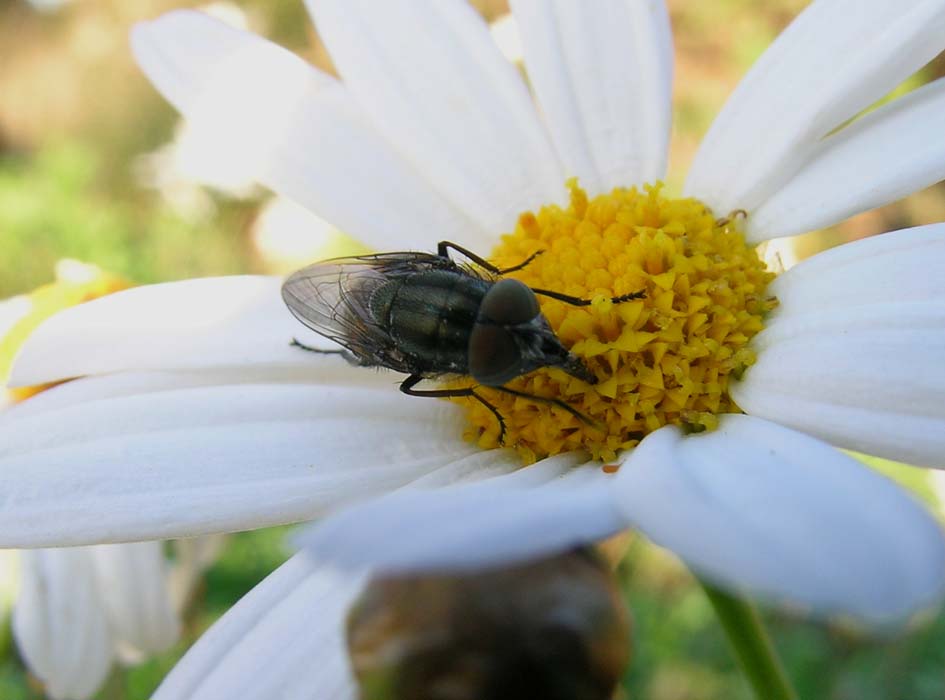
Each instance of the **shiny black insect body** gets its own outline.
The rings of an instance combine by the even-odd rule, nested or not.
[[[590,305],[590,301],[547,290],[531,288],[517,280],[500,276],[527,266],[540,252],[512,268],[500,269],[456,244],[441,241],[437,253],[398,252],[329,260],[306,267],[290,276],[282,286],[282,295],[290,311],[306,326],[346,348],[339,352],[355,365],[387,368],[410,375],[399,385],[402,392],[415,396],[438,397],[472,397],[490,409],[500,423],[500,443],[506,430],[503,417],[474,387],[422,391],[414,388],[422,380],[448,375],[471,376],[477,383],[511,394],[559,405],[582,420],[587,418],[560,400],[529,395],[503,386],[508,381],[542,367],[556,367],[592,385],[598,381],[583,362],[563,346],[540,311],[536,295],[551,297],[576,306]],[[448,254],[450,247],[467,257],[474,265],[456,263]],[[643,297],[643,291],[613,298],[617,302]]]

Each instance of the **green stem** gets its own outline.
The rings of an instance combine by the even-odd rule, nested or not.
[[[756,609],[749,603],[717,589],[704,581],[700,581],[717,615],[740,665],[759,700],[797,700],[797,695],[786,675],[774,648],[766,632]]]
[[[12,635],[11,620],[10,616],[4,616],[0,611],[0,660],[4,660],[11,651],[12,643]],[[2,605],[7,601],[1,601],[0,605]]]
[[[100,697],[104,700],[125,700],[126,696],[125,682],[126,670],[114,666],[107,679],[105,684],[100,691]]]

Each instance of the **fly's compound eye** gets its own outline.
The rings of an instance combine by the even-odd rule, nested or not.
[[[475,323],[470,336],[468,359],[470,375],[477,381],[486,386],[500,386],[521,374],[522,356],[512,333],[503,326],[480,323]]]
[[[535,293],[526,285],[518,280],[507,278],[499,281],[491,287],[485,295],[479,309],[479,320],[489,323],[504,325],[515,325],[529,322],[540,314],[540,308]]]
[[[478,319],[471,332],[469,347],[469,368],[471,376],[477,381],[488,386],[500,386],[523,373],[522,356],[513,334],[508,327],[530,322],[541,313],[535,294],[523,283],[514,279],[503,279],[491,287],[484,297],[479,309]]]

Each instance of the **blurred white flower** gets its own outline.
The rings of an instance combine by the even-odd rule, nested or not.
[[[233,198],[247,198],[260,195],[252,173],[242,166],[241,159],[228,157],[229,150],[220,148],[210,140],[201,137],[183,121],[177,127],[173,140],[155,151],[138,157],[134,169],[137,180],[144,187],[158,191],[171,209],[184,219],[197,222],[210,220],[218,211],[213,198],[206,188],[211,188]]]
[[[157,542],[19,551],[20,580],[13,610],[13,633],[21,654],[31,671],[44,683],[46,694],[54,700],[88,700],[102,687],[115,663],[134,665],[163,652],[179,641],[182,609],[208,566],[214,562],[223,538],[205,537],[172,542],[176,557],[169,563],[165,554],[168,544]]]
[[[173,564],[168,571],[167,581],[169,596],[177,615],[182,615],[190,604],[192,597],[199,587],[204,573],[215,562],[222,551],[227,539],[225,535],[210,535],[206,536],[175,540],[172,543],[174,554]]]
[[[137,543],[61,549],[26,550],[21,552],[21,584],[13,615],[13,631],[21,654],[32,671],[45,684],[47,695],[56,700],[86,700],[99,690],[116,659],[134,664],[175,644],[179,634],[179,621],[170,600],[166,583],[166,566],[162,542]]]
[[[138,182],[144,187],[158,191],[167,204],[180,216],[191,221],[207,221],[215,215],[217,210],[213,198],[206,188],[210,188],[229,197],[241,199],[259,196],[262,191],[257,187],[255,174],[229,145],[213,137],[214,124],[202,122],[203,129],[190,122],[180,119],[171,141],[152,152],[139,156],[134,167],[134,173]],[[240,7],[230,2],[213,2],[200,7],[201,11],[230,26],[239,29],[248,29],[248,17]]]
[[[351,240],[326,221],[300,205],[283,197],[274,197],[263,206],[252,226],[252,238],[257,251],[272,269],[290,271],[312,261],[339,256],[354,250]]]

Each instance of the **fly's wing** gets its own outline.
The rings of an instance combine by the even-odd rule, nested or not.
[[[282,286],[282,296],[292,314],[309,328],[347,348],[364,366],[381,366],[407,373],[412,371],[381,319],[375,318],[370,305],[373,293],[382,285],[396,278],[408,276],[424,269],[455,265],[447,259],[424,253],[388,253],[375,255],[333,259],[311,265],[292,274]]]

